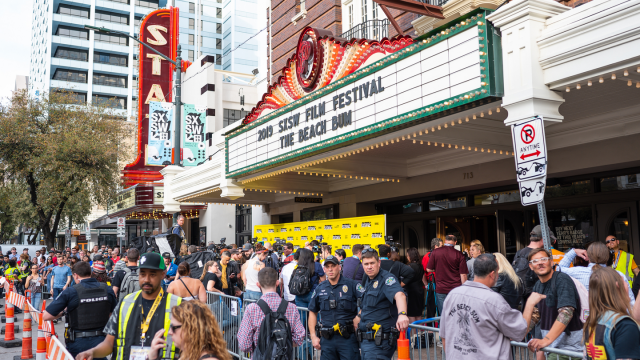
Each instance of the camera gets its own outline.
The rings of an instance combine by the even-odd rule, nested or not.
[[[273,251],[274,251],[280,254],[284,251],[284,245],[286,244],[286,240],[280,238],[276,238],[274,243],[273,246]]]
[[[391,251],[394,252],[399,252],[398,248],[396,245],[400,246],[402,244],[393,241],[393,237],[391,236],[386,236],[384,237],[385,245],[389,246]]]

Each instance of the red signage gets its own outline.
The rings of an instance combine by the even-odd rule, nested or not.
[[[127,165],[122,172],[126,187],[141,183],[157,181],[163,178],[159,172],[163,167],[145,164],[146,154],[146,147],[148,143],[149,101],[168,102],[173,101],[172,92],[174,66],[154,52],[139,44],[138,102],[138,118],[137,157],[135,161]],[[142,20],[140,30],[140,40],[144,42],[161,53],[175,60],[178,43],[178,8],[170,7],[166,9],[159,9],[151,12]]]

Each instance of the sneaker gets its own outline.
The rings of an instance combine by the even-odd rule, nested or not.
[[[440,348],[444,347],[442,346],[442,342],[441,341],[437,341],[436,346]]]

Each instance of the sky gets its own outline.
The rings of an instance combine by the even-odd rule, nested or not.
[[[0,14],[0,33],[4,35],[0,37],[0,48],[4,50],[0,54],[0,70],[0,99],[4,100],[5,98],[10,97],[15,87],[15,79],[16,75],[29,75],[32,5],[33,0],[22,0],[18,1],[10,0],[3,0],[6,2],[10,1],[12,6],[5,6]]]

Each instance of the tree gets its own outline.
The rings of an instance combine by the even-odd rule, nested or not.
[[[35,212],[39,228],[43,233],[47,247],[53,247],[60,222],[69,214],[78,222],[89,214],[91,204],[106,205],[120,187],[120,167],[123,161],[129,157],[125,139],[130,128],[124,118],[119,116],[103,102],[100,106],[78,103],[75,93],[60,91],[44,94],[38,99],[30,97],[24,90],[14,93],[8,104],[0,106],[0,165],[7,180],[26,187],[27,201]]]

